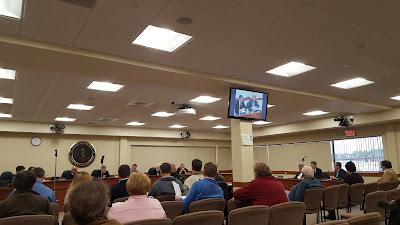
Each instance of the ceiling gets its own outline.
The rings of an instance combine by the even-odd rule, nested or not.
[[[270,104],[277,105],[268,110],[268,120],[274,125],[290,123],[316,118],[303,116],[302,113],[315,110],[329,111],[328,117],[345,114],[365,113],[384,110],[371,104],[391,107],[400,105],[399,101],[390,100],[392,96],[400,95],[400,65],[397,61],[400,57],[400,15],[397,10],[400,6],[400,1],[346,0],[284,0],[276,1],[254,0],[249,1],[237,0],[151,0],[98,0],[92,9],[75,5],[58,0],[25,0],[22,20],[0,17],[0,33],[99,52],[195,71],[203,72],[241,80],[242,82],[221,81],[135,65],[79,55],[78,51],[74,54],[8,43],[0,41],[0,67],[16,69],[18,73],[16,81],[0,80],[0,96],[14,98],[14,105],[0,104],[0,112],[13,114],[13,120],[46,122],[54,122],[54,117],[65,116],[77,118],[76,124],[92,123],[100,125],[122,126],[131,121],[147,122],[144,127],[161,129],[173,124],[187,125],[189,130],[210,130],[213,125],[229,125],[230,121],[226,118],[229,87],[241,87],[270,93]],[[194,36],[192,40],[173,53],[169,53],[133,45],[132,41],[150,24]],[[220,102],[204,105],[192,105],[199,111],[196,116],[162,118],[150,117],[152,113],[159,111],[173,111],[172,101],[182,103],[201,95],[209,95],[223,98]],[[297,76],[287,78],[266,74],[266,71],[291,61],[299,61],[318,68],[314,70]],[[85,89],[92,80],[109,81],[126,85],[124,89],[116,93],[94,91]],[[376,83],[350,90],[334,89],[330,84],[361,76]],[[80,111],[65,109],[71,103],[82,103],[96,106],[92,111]],[[295,90],[290,92],[245,85],[247,81]],[[126,106],[132,100],[155,103],[148,107]],[[189,25],[177,24],[177,19],[183,16],[191,17],[194,22]],[[207,114],[224,118],[217,121],[198,121]],[[97,121],[98,118],[119,119],[113,122]],[[355,101],[366,103],[358,105]]]

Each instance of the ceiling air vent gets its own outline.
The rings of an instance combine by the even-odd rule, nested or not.
[[[106,122],[114,122],[118,120],[119,119],[107,118],[99,118],[96,120]]]
[[[84,7],[91,9],[93,8],[97,0],[61,0],[61,1],[72,4]]]
[[[125,105],[131,106],[134,106],[147,107],[154,104],[154,103],[139,101],[134,100],[130,102]]]

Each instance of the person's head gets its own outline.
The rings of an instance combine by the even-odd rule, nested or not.
[[[160,170],[161,163],[157,163],[155,167],[157,171],[161,171]]]
[[[386,160],[385,160],[380,163],[381,165],[382,170],[384,171],[384,170],[392,168],[392,165],[390,161]]]
[[[74,177],[72,181],[68,190],[69,193],[72,189],[80,184],[88,182],[91,182],[93,179],[89,173],[85,172],[78,172]]]
[[[28,191],[32,189],[34,184],[36,183],[36,176],[33,172],[29,171],[20,171],[22,172],[18,172],[15,176],[12,183],[15,188],[20,191]]]
[[[133,164],[132,167],[132,171],[136,171],[137,169],[137,164]]]
[[[302,172],[304,178],[313,178],[314,176],[313,168],[309,166],[304,166],[301,172]]]
[[[214,179],[217,175],[218,171],[217,166],[216,164],[212,162],[209,162],[204,165],[204,176]]]
[[[107,170],[106,166],[104,165],[103,164],[100,168],[101,172],[101,174],[105,174]]]
[[[194,159],[193,161],[192,159],[192,171],[200,172],[202,168],[202,161],[198,159]]]
[[[44,169],[40,167],[37,167],[33,169],[33,172],[36,176],[38,180],[42,180],[45,174],[45,170]]]
[[[299,171],[301,172],[304,166],[303,164],[299,164],[298,167]]]
[[[129,195],[146,195],[149,190],[150,190],[151,186],[151,181],[149,177],[146,174],[142,173],[134,173],[129,176],[126,186],[127,191]]]
[[[160,169],[160,171],[162,176],[170,176],[171,172],[171,166],[170,164],[165,162],[166,163],[161,164]]]
[[[85,156],[85,149],[83,148],[81,148],[80,152],[80,156],[83,157]]]
[[[181,169],[184,169],[185,167],[184,163],[181,163],[180,166]]]
[[[316,169],[317,168],[317,164],[316,161],[312,161],[311,164],[312,169]]]
[[[118,170],[118,174],[120,179],[123,179],[128,178],[131,172],[129,165],[123,164],[125,165],[121,165]]]
[[[243,101],[243,96],[241,95],[239,95],[239,101]]]
[[[353,162],[349,161],[351,162],[347,162],[345,166],[345,167],[348,173],[349,172],[354,172],[352,173],[356,172],[356,166]]]
[[[17,166],[16,169],[17,174],[18,172],[26,170],[25,169],[25,167],[23,166]]]
[[[256,163],[254,167],[253,166],[254,173],[256,178],[270,176],[272,175],[271,171],[268,165],[264,163]]]
[[[255,102],[257,98],[256,95],[253,95],[253,96],[252,98]]]
[[[28,171],[32,171],[35,167],[32,166],[28,168]]]
[[[171,167],[171,173],[173,173],[177,171],[176,168],[176,167],[174,163],[170,163]]]
[[[73,166],[71,169],[71,173],[75,175],[77,173],[78,169],[78,167],[77,166]]]
[[[106,219],[106,210],[108,199],[108,190],[103,183],[97,182],[89,182],[80,184],[73,189],[70,194],[69,202],[70,212],[77,224],[81,225],[85,225],[93,221],[98,221]]]
[[[0,177],[1,180],[5,180],[9,182],[10,184],[14,176],[12,172],[8,171],[6,171],[2,173]],[[22,172],[24,171],[19,171]]]
[[[341,162],[335,162],[334,166],[335,170],[339,170],[343,167],[342,166]]]

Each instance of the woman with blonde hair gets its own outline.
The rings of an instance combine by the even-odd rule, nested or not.
[[[70,193],[74,188],[80,184],[93,181],[92,180],[92,178],[89,173],[85,172],[78,172],[74,177],[71,183],[69,188],[68,188],[66,196],[65,194],[64,205],[68,203],[69,203],[69,197]]]

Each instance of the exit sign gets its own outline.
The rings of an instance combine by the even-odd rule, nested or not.
[[[346,130],[346,135],[347,137],[356,136],[356,131],[354,130]]]

